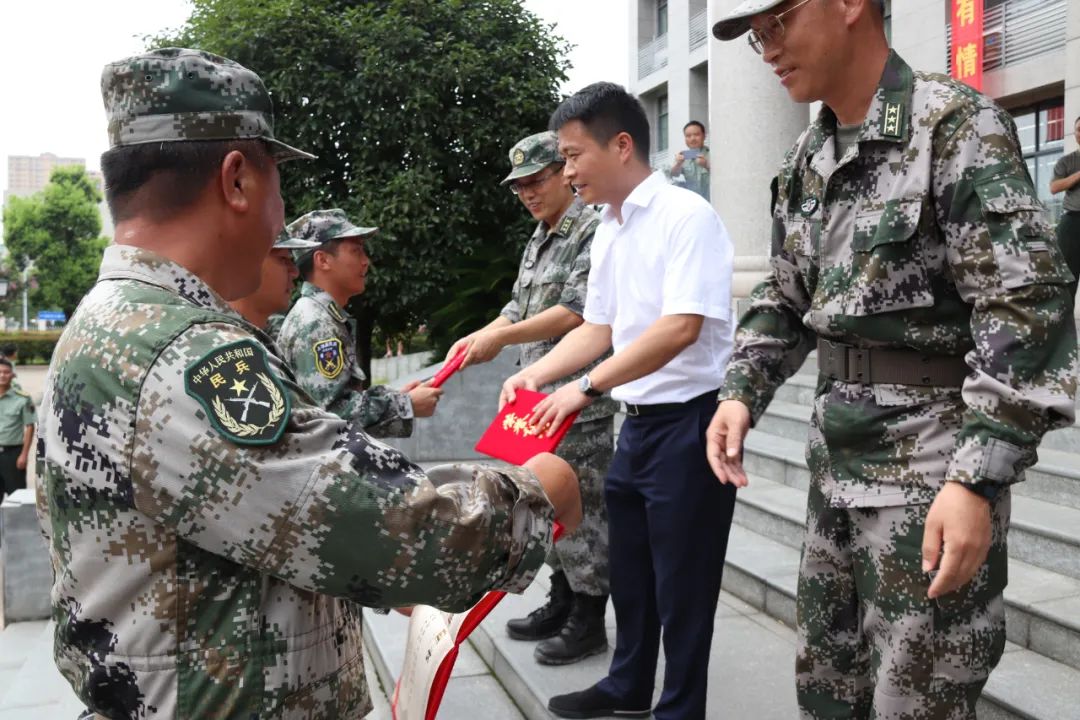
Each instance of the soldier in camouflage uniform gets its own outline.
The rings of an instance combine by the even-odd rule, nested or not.
[[[294,258],[304,280],[300,297],[289,312],[277,336],[278,346],[296,373],[301,386],[319,405],[344,418],[360,420],[368,433],[376,437],[408,437],[412,432],[413,417],[428,417],[432,415],[442,390],[413,383],[399,392],[383,385],[362,389],[366,378],[357,360],[354,329],[355,321],[343,309],[349,298],[363,292],[369,263],[363,239],[377,232],[377,228],[355,226],[340,209],[312,211],[291,223],[286,230],[289,236],[315,242],[317,248],[294,250]]]
[[[300,238],[291,238],[284,230],[278,237],[270,252],[263,261],[259,285],[255,292],[242,298],[229,302],[230,307],[251,324],[264,331],[272,342],[276,337],[278,328],[271,327],[271,322],[275,317],[285,319],[280,313],[287,310],[290,302],[294,282],[299,275],[293,257],[293,251],[318,247],[318,243]]]
[[[493,322],[452,345],[448,359],[464,348],[467,352],[463,366],[492,360],[506,345],[520,345],[520,365],[525,368],[547,354],[568,331],[581,324],[589,270],[592,239],[600,216],[576,197],[561,175],[563,161],[558,153],[556,133],[543,132],[522,139],[509,152],[511,171],[504,181],[539,223],[527,244],[510,299]],[[541,640],[533,655],[542,664],[567,664],[607,650],[604,616],[608,597],[608,534],[602,481],[613,456],[615,401],[606,394],[584,410],[559,445],[558,455],[570,463],[579,477],[583,514],[582,524],[575,536],[562,540],[548,556],[553,572],[548,602],[525,618],[508,621],[508,634],[518,640]],[[565,378],[540,389],[549,394],[572,379]],[[586,373],[608,355],[585,368]]]
[[[259,264],[284,224],[276,163],[309,156],[273,138],[270,96],[256,74],[226,59],[199,51],[169,48],[108,64],[101,79],[112,146],[101,160],[119,243],[106,249],[97,283],[83,300],[57,344],[39,415],[37,502],[54,569],[55,660],[61,672],[98,719],[267,718],[318,720],[362,717],[371,707],[364,676],[359,626],[342,611],[344,601],[388,607],[424,603],[462,611],[492,586],[520,592],[530,581],[550,546],[552,515],[575,525],[576,481],[565,462],[547,453],[519,469],[443,466],[426,473],[395,450],[366,435],[359,421],[347,421],[314,405],[265,336],[229,308],[225,300],[250,294],[259,282]]]
[[[1044,432],[1073,422],[1076,384],[1076,338],[1067,286],[1071,278],[1034,192],[1011,117],[988,98],[945,76],[914,71],[887,47],[880,8],[869,3],[747,1],[714,26],[713,33],[724,41],[751,31],[751,44],[776,69],[794,101],[824,100],[823,110],[786,155],[774,191],[771,272],[751,295],[709,432],[709,460],[722,481],[746,485],[739,455],[747,427],[761,416],[778,388],[817,347],[820,373],[807,450],[811,479],[797,601],[798,645],[796,683],[804,718],[974,719],[976,702],[1005,645],[1004,605],[1011,484],[1022,480]]]

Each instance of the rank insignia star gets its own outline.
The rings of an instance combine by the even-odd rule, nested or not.
[[[289,417],[290,405],[288,393],[270,368],[264,349],[248,339],[214,349],[185,369],[185,391],[202,405],[212,427],[225,437],[238,444],[265,445],[277,442],[284,430]]]

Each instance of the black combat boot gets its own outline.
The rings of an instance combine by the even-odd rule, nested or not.
[[[557,635],[566,622],[572,610],[574,595],[563,572],[559,571],[551,574],[551,584],[547,603],[529,614],[526,618],[514,619],[507,622],[507,632],[512,639],[532,641],[545,639]]]
[[[538,644],[533,654],[538,663],[548,665],[564,665],[574,663],[587,657],[605,652],[608,647],[605,625],[605,613],[608,595],[597,596],[575,593],[572,612],[557,636],[553,637]]]

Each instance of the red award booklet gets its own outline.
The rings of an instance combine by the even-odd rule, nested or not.
[[[543,393],[522,389],[518,389],[514,403],[505,405],[480,439],[475,448],[478,452],[518,465],[522,464],[534,456],[542,452],[553,452],[570,428],[577,416],[576,412],[566,418],[555,434],[549,437],[530,422],[533,408],[548,395]]]
[[[427,383],[429,387],[438,388],[453,374],[459,369],[466,356],[466,352],[464,348],[452,358],[445,363],[431,380]]]
[[[421,605],[413,608],[410,618],[405,659],[392,699],[392,720],[435,720],[461,645],[506,594],[502,591],[490,591],[475,606],[463,613],[454,614],[441,611],[433,607]],[[555,522],[553,539],[557,540],[562,532],[562,526]]]

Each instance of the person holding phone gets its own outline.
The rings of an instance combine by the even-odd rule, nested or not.
[[[710,197],[710,170],[709,151],[705,144],[706,133],[705,126],[697,120],[692,120],[683,127],[686,149],[676,155],[675,161],[671,168],[670,175],[674,177],[681,175],[683,179],[683,186],[709,201]]]

